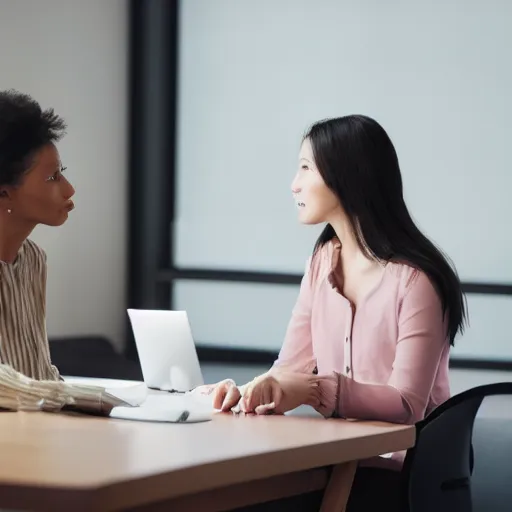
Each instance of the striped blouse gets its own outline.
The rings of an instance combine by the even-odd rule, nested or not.
[[[56,367],[51,362],[46,326],[46,277],[47,273],[46,256],[43,250],[32,241],[27,239],[22,245],[14,262],[10,263],[0,262],[0,407],[8,409],[32,409],[59,410],[66,406],[83,410],[89,412],[108,413],[112,407],[123,403],[98,387],[69,385],[63,382]]]
[[[59,380],[59,373],[56,367],[51,364],[46,328],[46,256],[43,250],[33,242],[27,239],[22,245],[16,259],[13,263],[0,262],[0,362],[9,365],[18,372],[37,380]]]

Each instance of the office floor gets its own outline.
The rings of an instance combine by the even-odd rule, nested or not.
[[[512,508],[512,487],[510,483],[512,479],[512,397],[494,397],[484,401],[478,415],[474,433],[475,461],[475,468],[473,478],[473,488],[474,512],[510,512]],[[451,369],[451,387],[452,395],[479,385],[505,381],[512,381],[512,372],[469,370]],[[260,366],[247,366],[224,364],[202,364],[205,382],[212,383],[228,377],[241,384],[245,383],[269,368]]]

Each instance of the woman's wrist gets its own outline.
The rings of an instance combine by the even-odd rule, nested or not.
[[[317,394],[318,405],[315,406],[315,409],[327,418],[339,416],[339,406],[340,384],[340,374],[333,372],[328,375],[321,375],[317,377],[318,381]]]

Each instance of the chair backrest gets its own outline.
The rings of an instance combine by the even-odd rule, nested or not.
[[[479,386],[454,396],[438,407],[423,420],[416,424],[416,446],[408,451],[403,466],[405,510],[412,512],[471,512],[472,440],[474,421],[484,397],[496,395],[512,394],[512,382],[501,383]]]

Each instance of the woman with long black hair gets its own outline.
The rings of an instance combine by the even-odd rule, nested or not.
[[[279,358],[268,372],[239,388],[230,380],[210,387],[217,408],[227,411],[238,404],[243,411],[260,414],[285,412],[304,404],[313,406],[325,416],[413,424],[449,397],[449,350],[457,334],[463,330],[466,318],[465,300],[456,271],[443,254],[416,226],[404,202],[401,173],[395,149],[385,130],[373,119],[358,114],[319,122],[308,130],[301,145],[298,170],[292,185],[300,222],[307,224],[326,223],[310,258]],[[377,506],[397,510],[399,506],[399,480],[404,453],[393,453],[362,463],[357,471],[348,511],[371,510]],[[303,510],[307,500],[311,501],[308,510],[316,510],[321,494],[277,503],[277,510]],[[270,511],[271,503],[262,508]]]

